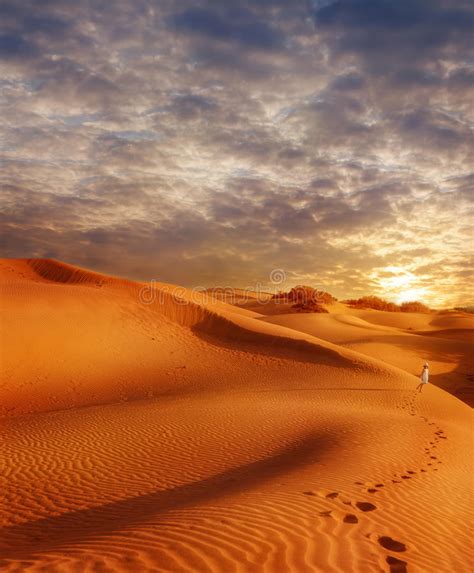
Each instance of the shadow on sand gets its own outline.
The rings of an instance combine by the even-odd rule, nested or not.
[[[118,531],[122,532],[139,524],[157,522],[168,512],[219,498],[228,495],[248,490],[277,476],[282,472],[317,462],[321,454],[336,446],[334,435],[318,434],[307,436],[267,457],[247,464],[232,468],[206,478],[174,487],[89,508],[40,519],[0,529],[0,559],[27,559],[37,553],[48,551],[73,545],[80,542]]]

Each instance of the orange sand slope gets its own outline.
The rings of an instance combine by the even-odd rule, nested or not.
[[[353,310],[339,303],[327,307],[331,314],[281,314],[264,318],[268,322],[292,328],[298,331],[321,337],[325,340],[370,356],[414,374],[419,374],[423,363],[428,360],[430,367],[430,381],[458,397],[471,406],[474,406],[474,366],[473,362],[474,334],[474,317],[466,313],[441,313],[427,314],[386,312],[371,310]]]
[[[0,565],[4,571],[257,572],[448,572],[469,570],[473,555],[469,528],[473,506],[468,502],[472,469],[468,453],[472,447],[471,408],[433,384],[415,395],[416,378],[393,365],[324,339],[331,326],[319,336],[263,321],[257,311],[241,309],[170,285],[156,284],[152,291],[137,283],[107,277],[49,260],[1,261],[1,319],[2,491],[6,492],[1,518]]]

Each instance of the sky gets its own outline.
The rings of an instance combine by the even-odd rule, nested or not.
[[[0,0],[0,118],[1,250],[6,257],[46,257],[133,279],[153,279],[188,286],[226,286],[280,288],[309,283],[342,298],[374,294],[399,302],[417,299],[436,307],[471,304],[473,171],[474,3],[470,0],[101,0]]]

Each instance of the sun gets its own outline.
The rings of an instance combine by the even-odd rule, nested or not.
[[[424,299],[427,292],[427,288],[423,288],[410,288],[405,290],[398,295],[395,302],[398,304],[405,302],[420,301]]]
[[[411,301],[420,300],[424,298],[427,293],[427,289],[423,287],[417,286],[417,276],[410,271],[402,267],[389,266],[382,269],[374,276],[374,278],[383,294],[384,298],[387,298],[398,304]]]

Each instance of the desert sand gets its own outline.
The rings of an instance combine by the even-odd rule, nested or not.
[[[466,572],[472,570],[472,409],[444,387],[468,399],[470,317],[462,315],[398,315],[373,311],[353,311],[338,303],[325,315],[266,313],[256,303],[238,306],[167,284],[156,283],[153,292],[142,284],[97,274],[54,260],[1,260],[1,381],[2,489],[0,565],[1,571],[116,572],[404,572]],[[416,394],[417,375],[425,358],[432,362],[433,384]]]
[[[302,314],[288,313],[262,317],[266,321],[298,330],[378,359],[415,375],[419,374],[422,364],[427,360],[429,364],[431,382],[455,395],[472,407],[474,403],[474,363],[473,359],[474,339],[474,316],[461,312],[448,312],[428,314],[408,313],[398,313],[370,310],[355,310],[337,302],[333,305],[326,305],[329,314]]]

